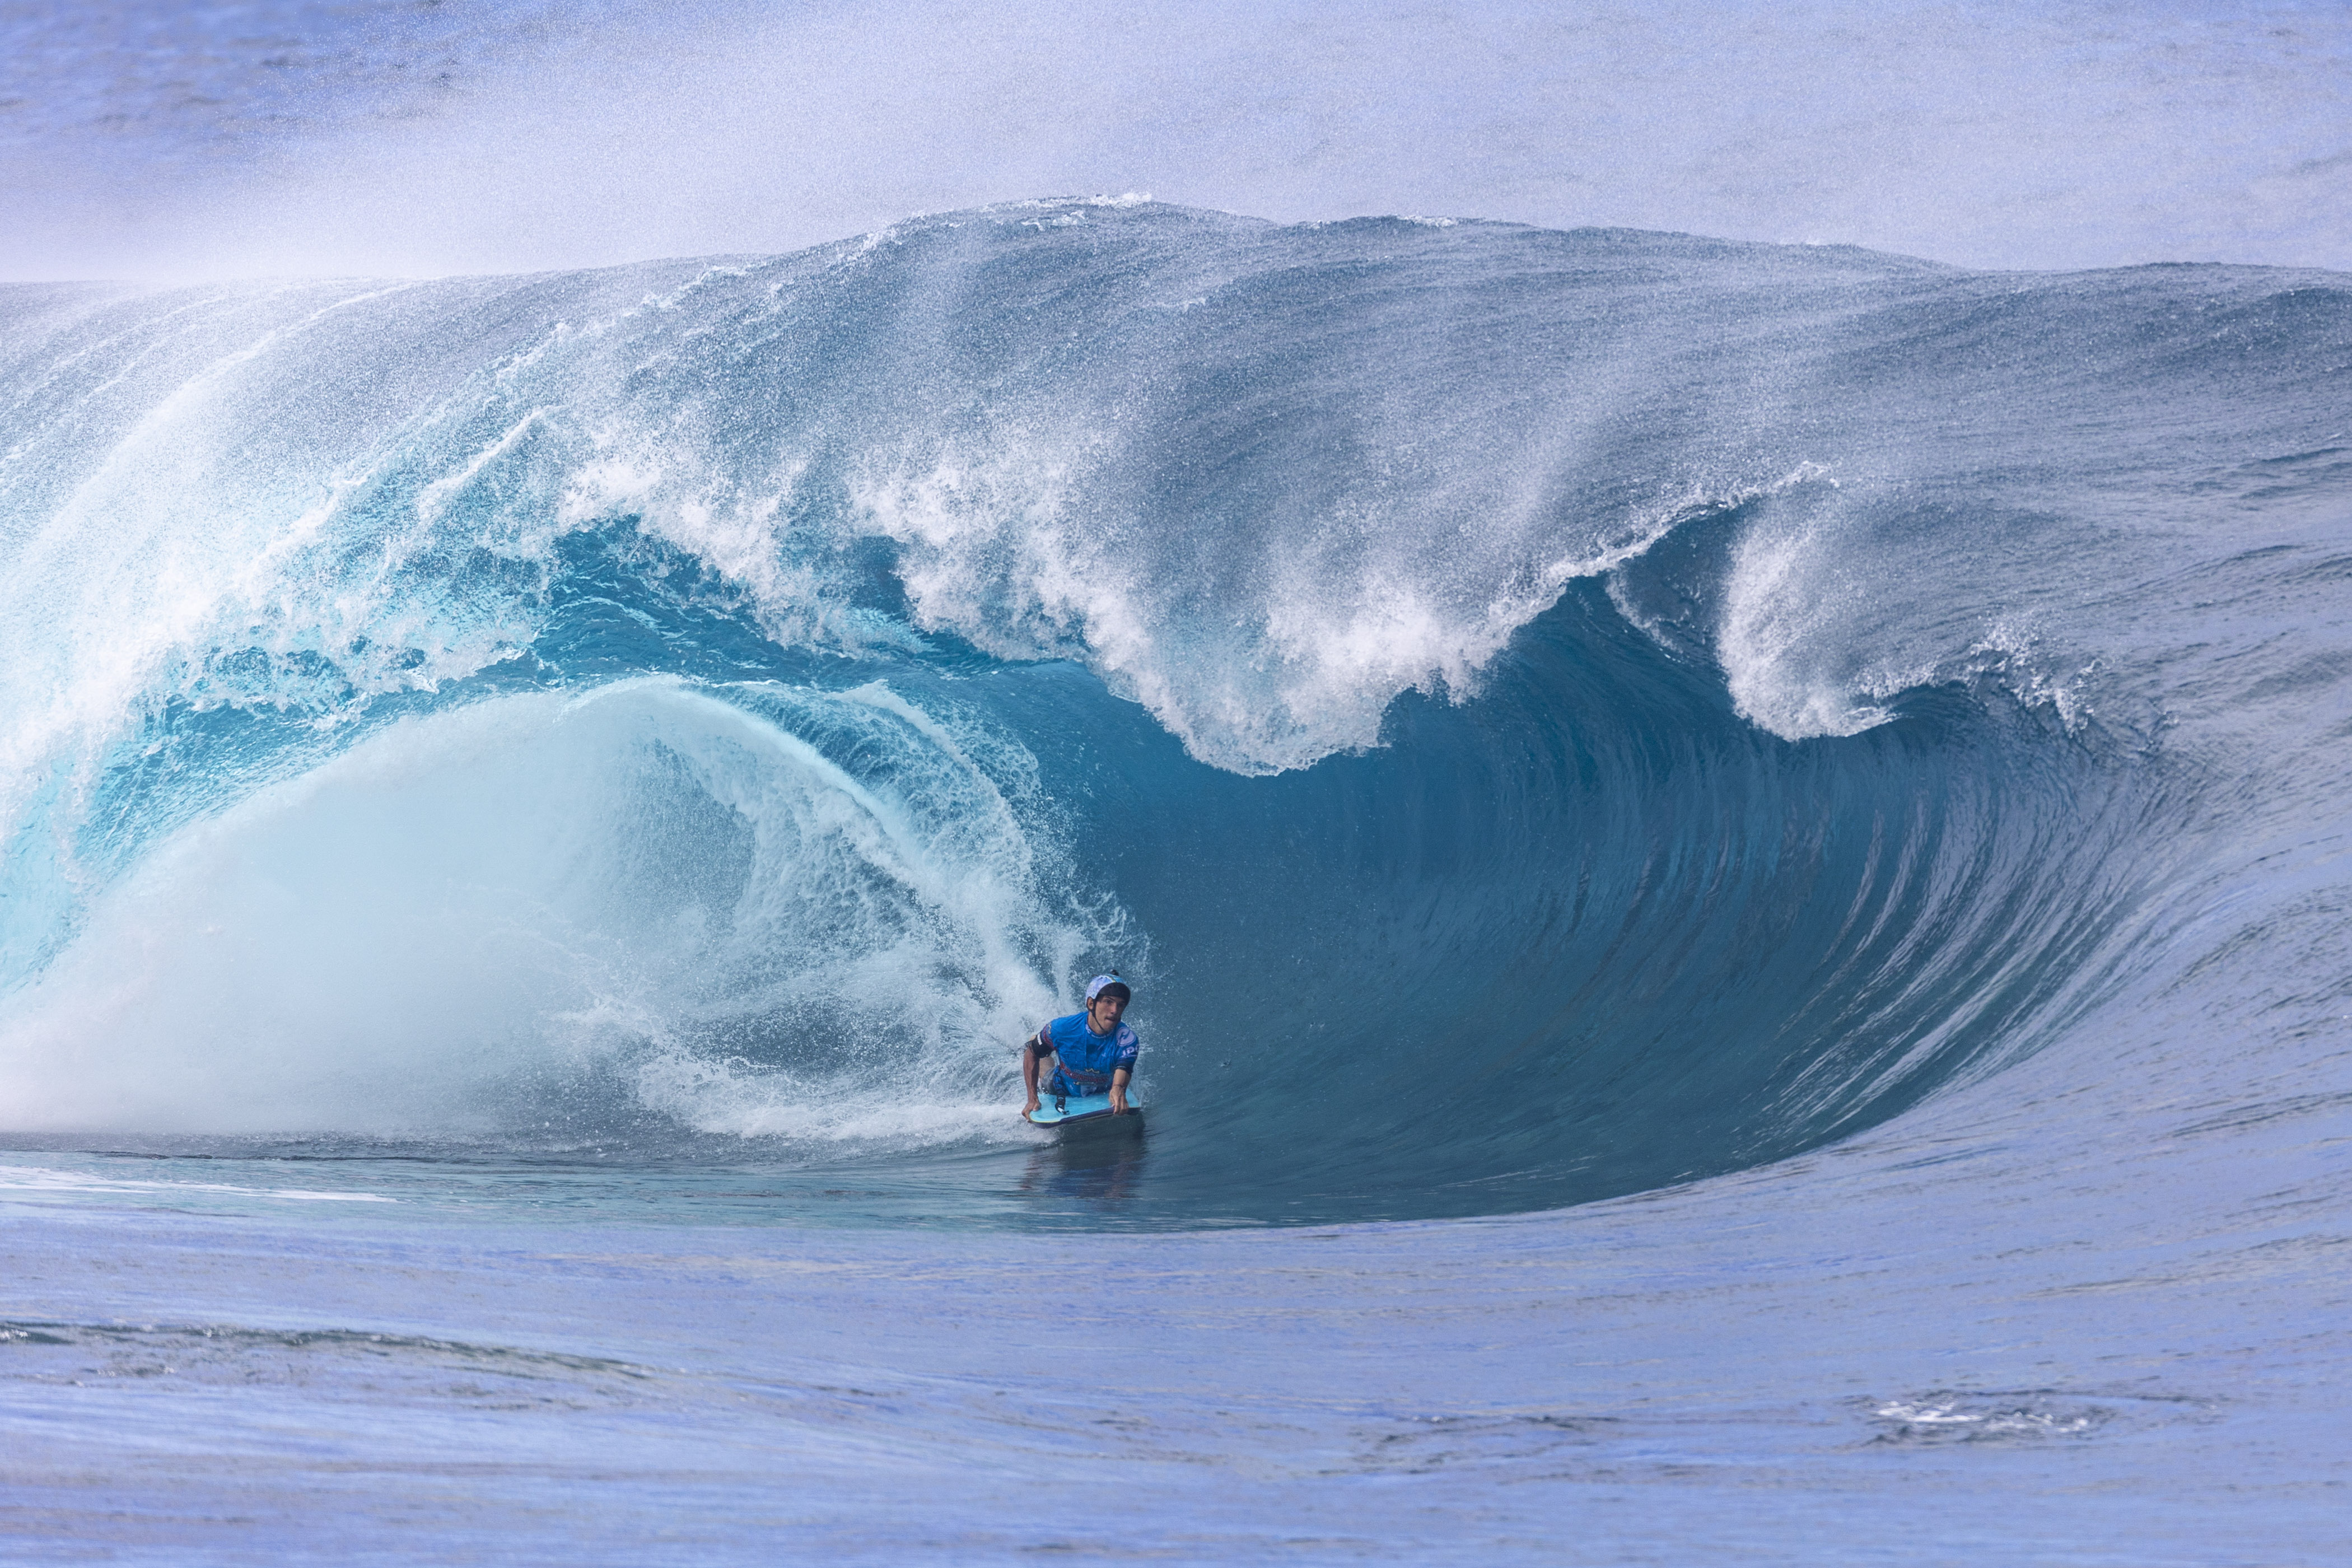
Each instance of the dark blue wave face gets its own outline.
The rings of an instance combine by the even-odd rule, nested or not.
[[[2140,825],[2131,782],[2032,715],[1989,712],[1958,689],[1914,693],[1895,720],[1858,737],[1786,743],[1743,724],[1697,671],[1674,668],[1621,622],[1599,591],[1580,586],[1515,640],[1481,698],[1462,709],[1409,698],[1392,714],[1386,748],[1265,781],[1189,768],[1155,735],[1070,737],[1059,749],[1089,788],[1077,863],[1101,869],[1155,941],[1148,1021],[1177,1042],[1156,1067],[1167,1131],[1154,1131],[1150,1196],[1200,1215],[1295,1219],[1454,1215],[1570,1203],[1696,1178],[1791,1154],[1893,1115],[1958,1076],[2057,1037],[2095,986],[2097,952],[2145,890],[2108,864]]]
[[[321,286],[153,299],[44,293],[8,360],[31,415],[6,496],[26,620],[52,635],[12,653],[11,1020],[0,1119],[26,1137],[638,1173],[686,1205],[884,1218],[1180,1225],[1468,1215],[1574,1203],[1730,1171],[1821,1146],[2102,1019],[2168,889],[2227,828],[2210,805],[2235,704],[2176,672],[2184,562],[2246,577],[2246,535],[2301,527],[2336,471],[2307,396],[2352,332],[2335,281],[2162,269],[2093,279],[1983,279],[1894,259],[1641,237],[1372,223],[1288,231],[1209,216],[1061,205],[960,217],[781,261],[334,293]],[[1149,1136],[1106,1145],[1043,1145],[1017,1123],[1013,1043],[1108,965],[1135,979]]]

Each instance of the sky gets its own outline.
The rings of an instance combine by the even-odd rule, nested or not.
[[[1388,213],[1665,229],[1762,241],[1855,244],[1976,267],[2062,268],[2197,260],[2352,268],[2352,5],[2338,4],[754,4],[740,0],[280,0],[81,5],[0,1],[0,279],[181,279],[297,274],[434,275],[601,265],[654,257],[792,250],[925,213],[1037,196],[1129,193],[1287,221]]]

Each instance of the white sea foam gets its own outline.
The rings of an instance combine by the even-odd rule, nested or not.
[[[1603,529],[1548,527],[1541,485],[1483,472],[1447,479],[1406,499],[1378,502],[1343,489],[1322,512],[1231,530],[1213,552],[1121,505],[1134,459],[1117,430],[1073,421],[1057,427],[995,428],[987,451],[957,451],[862,475],[854,498],[876,528],[904,548],[898,571],[921,625],[954,632],[1003,657],[1076,656],[1149,710],[1199,759],[1245,774],[1277,772],[1376,744],[1389,704],[1407,689],[1465,699],[1510,637],[1553,603],[1570,580],[1604,573],[1654,542],[1681,509],[1635,514]]]
[[[1726,589],[1716,646],[1736,708],[1744,718],[1788,740],[1853,735],[1888,720],[1888,710],[1858,698],[1859,679],[1846,664],[1850,647],[1819,633],[1838,621],[1855,585],[1839,581],[1833,566],[1825,569],[1816,535],[1809,531],[1762,531],[1752,533],[1738,542]]]
[[[764,688],[721,700],[666,679],[562,697],[510,697],[392,726],[326,765],[184,832],[97,903],[76,942],[16,1000],[0,1034],[0,1125],[206,1131],[487,1129],[579,1083],[620,1075],[647,1106],[707,1130],[864,1137],[877,1131],[825,1110],[829,1094],[850,1080],[898,1086],[901,1137],[963,1136],[1011,1084],[1007,1043],[1054,1010],[1059,973],[1089,933],[1047,908],[1046,868],[994,784],[940,721],[879,687],[842,698]],[[789,724],[898,751],[887,785],[860,784]]]
[[[62,1168],[0,1164],[0,1193],[123,1194],[205,1194],[294,1202],[371,1203],[389,1204],[400,1201],[387,1195],[363,1192],[250,1186],[229,1184],[179,1181],[144,1181],[100,1175]]]
[[[1893,699],[1926,685],[1988,680],[2022,705],[2049,709],[2072,731],[2091,718],[2087,668],[2047,652],[2021,613],[1987,614],[1937,584],[1945,575],[1978,569],[1964,552],[1906,535],[1889,540],[1873,531],[1878,519],[1857,519],[1843,495],[1823,489],[1808,496],[1791,485],[1774,493],[1789,504],[1749,521],[1731,551],[1713,644],[1738,713],[1787,741],[1853,735],[1891,720]],[[1639,623],[1639,608],[1620,596],[1618,603]]]

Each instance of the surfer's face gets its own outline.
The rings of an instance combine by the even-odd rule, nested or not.
[[[1128,998],[1112,994],[1106,994],[1097,997],[1089,1005],[1090,1023],[1096,1033],[1107,1033],[1117,1025],[1126,1007]]]

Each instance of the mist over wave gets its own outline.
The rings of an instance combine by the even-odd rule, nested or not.
[[[2028,1055],[2133,1028],[2200,961],[2217,1008],[2261,983],[2321,1005],[2325,945],[2235,957],[2210,912],[2305,897],[2251,870],[2280,839],[2340,818],[2339,597],[2352,301],[2339,274],[2171,267],[2071,275],[1982,274],[1853,250],[1391,219],[1289,226],[1108,197],[962,212],[792,255],[431,283],[13,287],[0,358],[10,443],[0,467],[0,810],[7,815],[0,1126],[33,1131],[425,1137],[520,1151],[590,1137],[646,1156],[891,1163],[1016,1143],[1013,1043],[1106,964],[1136,976],[1153,1138],[1123,1202],[1154,1222],[1475,1213],[1573,1202],[1729,1170],[1817,1146]]]
[[[902,218],[1056,191],[1147,190],[1179,203],[1306,221],[1385,211],[1673,230],[1772,241],[1848,242],[1984,267],[2086,267],[2168,260],[2346,266],[2352,253],[2352,159],[2346,145],[2352,16],[2300,0],[1778,5],[1629,0],[1602,10],[1488,0],[1391,10],[1310,0],[1211,0],[1163,12],[1078,0],[989,8],[847,0],[782,7],[730,0],[248,0],[228,10],[152,0],[18,8],[0,19],[0,279],[504,272],[720,252],[783,252]]]

